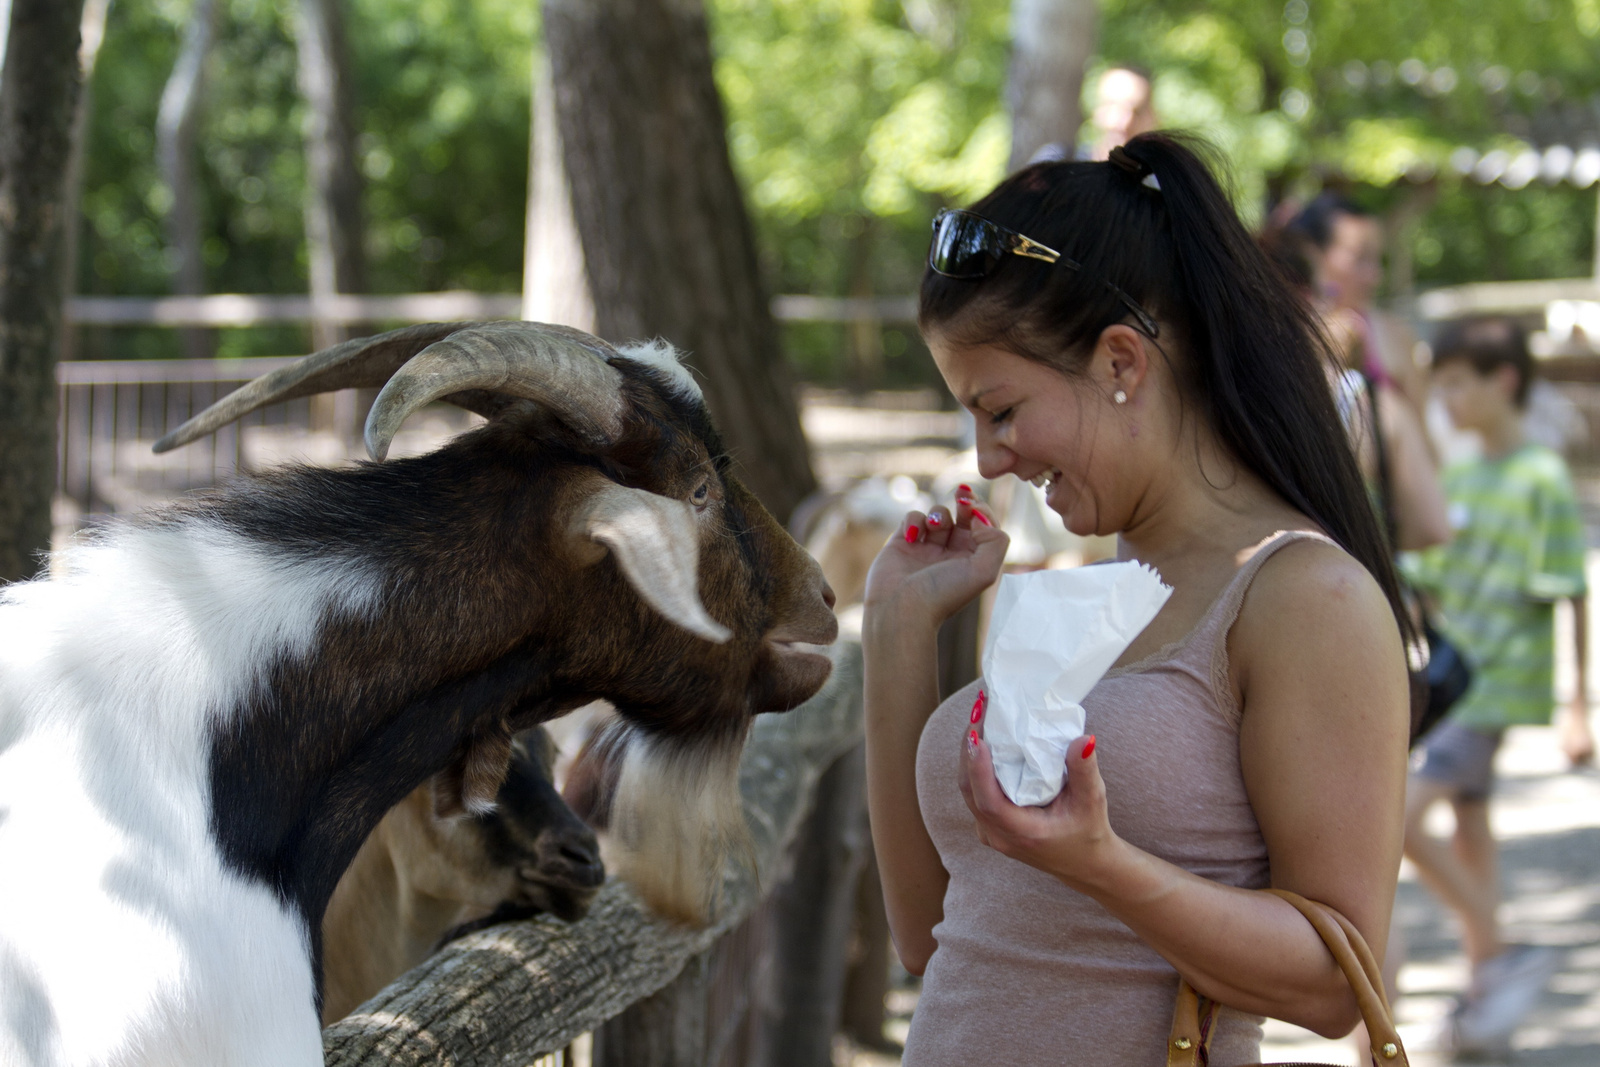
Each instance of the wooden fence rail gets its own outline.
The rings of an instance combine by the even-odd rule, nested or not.
[[[821,775],[862,737],[861,652],[857,642],[842,639],[832,653],[835,665],[831,680],[816,697],[791,713],[758,716],[741,765],[740,783],[752,836],[754,868],[731,860],[724,878],[722,902],[717,919],[703,931],[676,927],[648,915],[625,885],[613,879],[602,890],[586,920],[568,925],[547,917],[490,928],[451,944],[323,1033],[327,1067],[524,1067],[663,989],[681,974],[705,976],[708,956],[729,933],[740,930],[774,887]],[[706,1033],[703,1009],[696,1025],[676,1027],[677,1049],[656,1049],[650,1062],[705,1065],[719,1060],[716,1035]]]

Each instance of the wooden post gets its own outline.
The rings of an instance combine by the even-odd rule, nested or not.
[[[847,959],[855,908],[856,886],[870,839],[863,818],[865,803],[865,748],[860,744],[838,759],[819,780],[812,811],[794,845],[792,875],[774,896],[777,913],[773,1000],[766,1025],[765,1067],[830,1067],[833,1035],[839,1027]]]

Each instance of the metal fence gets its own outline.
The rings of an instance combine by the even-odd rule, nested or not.
[[[220,398],[254,378],[294,362],[295,356],[230,360],[67,361],[57,365],[59,410],[56,526],[72,529],[106,515],[131,513],[243,472],[290,461],[326,464],[346,462],[362,456],[361,428],[371,396],[352,390],[270,405],[182,448],[158,456],[152,450],[153,442]],[[429,410],[398,434],[392,455],[422,452],[477,421],[467,412],[441,405]]]

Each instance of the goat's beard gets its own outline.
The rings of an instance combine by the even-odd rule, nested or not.
[[[630,726],[623,744],[623,762],[610,812],[610,835],[616,869],[651,910],[667,919],[696,926],[706,924],[718,903],[726,862],[730,854],[752,855],[739,786],[739,765],[749,723],[725,736],[687,740],[663,737]]]

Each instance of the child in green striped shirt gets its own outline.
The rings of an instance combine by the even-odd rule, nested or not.
[[[1475,667],[1473,685],[1451,713],[1418,747],[1407,797],[1406,851],[1426,883],[1459,915],[1473,979],[1452,1020],[1453,1041],[1460,1053],[1502,1050],[1559,962],[1553,950],[1502,943],[1495,913],[1498,902],[1497,849],[1487,820],[1493,758],[1507,726],[1551,722],[1555,600],[1574,600],[1578,649],[1577,696],[1563,714],[1563,745],[1574,764],[1593,758],[1586,708],[1584,532],[1567,468],[1558,453],[1522,440],[1522,412],[1532,368],[1523,332],[1510,318],[1479,318],[1447,326],[1436,342],[1433,383],[1457,428],[1479,432],[1484,441],[1484,457],[1454,465],[1443,474],[1453,539],[1418,556],[1408,568],[1413,582],[1433,597],[1442,627]],[[1452,803],[1457,821],[1453,842],[1427,836],[1422,827],[1427,810],[1442,800]]]

